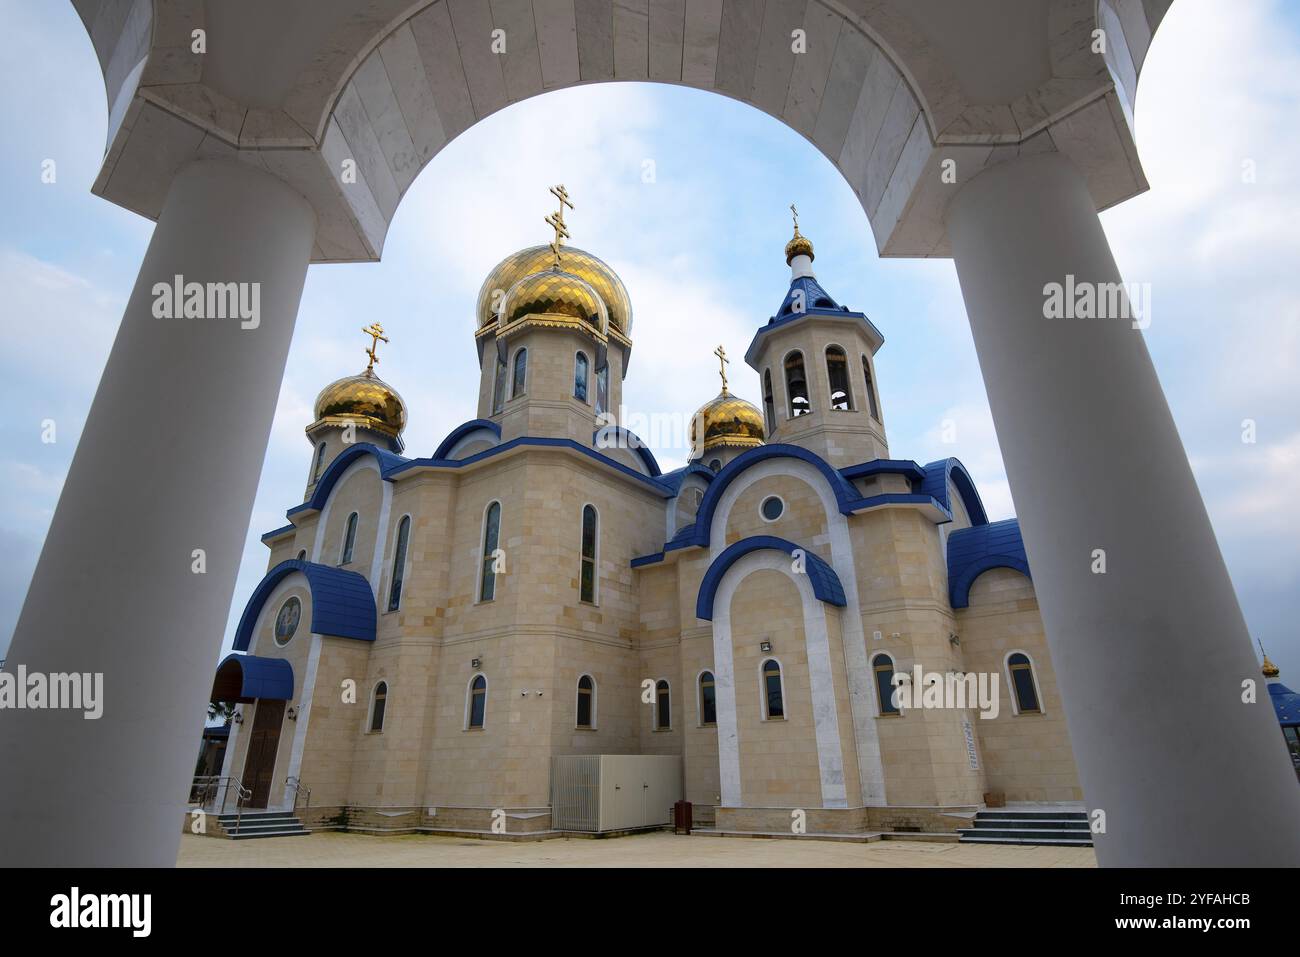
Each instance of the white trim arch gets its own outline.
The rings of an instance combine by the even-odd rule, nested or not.
[[[714,602],[713,631],[721,803],[728,807],[744,807],[741,782],[731,610],[732,600],[741,583],[757,570],[778,570],[794,583],[801,599],[822,799],[824,808],[848,807],[837,711],[834,706],[835,697],[825,605],[815,594],[807,575],[793,574],[788,554],[771,549],[763,549],[743,555],[728,568],[718,585]],[[763,655],[762,662],[776,658],[773,654]],[[785,666],[782,662],[782,678],[784,694]]]
[[[886,805],[886,790],[882,758],[874,710],[870,697],[873,693],[871,675],[867,667],[867,649],[857,583],[858,579],[847,517],[840,513],[838,503],[823,474],[812,464],[799,459],[783,457],[762,460],[747,468],[733,479],[719,499],[710,522],[709,555],[711,564],[726,548],[726,530],[732,510],[742,494],[757,481],[777,475],[801,479],[820,498],[827,521],[829,554],[826,558],[840,580],[846,600],[840,619],[863,804],[869,806]],[[821,543],[815,540],[804,544],[814,546]]]
[[[760,699],[760,713],[763,721],[786,720],[786,713],[788,709],[788,699],[785,680],[787,672],[786,665],[777,655],[769,653],[760,658],[758,665],[758,684]],[[780,687],[782,714],[775,718],[769,713],[769,705],[767,693],[765,668],[769,662],[773,662],[777,665]]]

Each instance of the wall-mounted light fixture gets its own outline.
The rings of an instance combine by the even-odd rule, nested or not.
[[[948,639],[952,646],[956,647],[960,646],[960,639],[958,635],[954,634],[949,634]]]
[[[477,670],[481,668],[481,659],[477,657],[471,659],[471,669]]]
[[[236,710],[233,714],[231,719],[233,723],[238,725],[243,723],[243,716],[241,710]]]
[[[298,708],[291,706],[287,709],[286,716],[290,721],[296,721],[298,716]]]
[[[765,640],[760,643],[760,651],[763,653],[770,653],[772,650],[772,642]]]

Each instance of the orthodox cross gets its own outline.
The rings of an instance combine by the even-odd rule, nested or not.
[[[726,358],[725,349],[723,345],[719,345],[713,353],[720,359],[720,374],[722,382],[722,394],[728,394],[727,380],[725,366],[730,360]]]
[[[369,357],[369,363],[366,372],[368,374],[372,373],[374,364],[379,361],[376,354],[377,342],[382,341],[388,344],[389,340],[384,334],[384,330],[377,321],[369,326],[362,329],[362,332],[372,337],[372,343],[370,348],[365,352]]]
[[[799,236],[798,225],[798,213],[795,204],[791,204],[789,207],[792,213],[794,228],[794,234]]]
[[[564,223],[564,210],[566,206],[571,209],[576,208],[569,200],[567,191],[563,184],[550,187],[550,192],[556,197],[560,204],[558,210],[545,218],[545,222],[555,230],[555,237],[550,246],[554,256],[554,268],[558,269],[560,264],[562,240],[571,237]]]

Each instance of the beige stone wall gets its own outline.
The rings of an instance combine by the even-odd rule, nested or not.
[[[1003,791],[1008,801],[1081,801],[1082,797],[1055,675],[1031,582],[1012,569],[996,568],[981,574],[971,586],[969,607],[956,612],[967,668],[997,674],[1001,691],[999,717],[975,721],[983,759],[987,767],[988,789]],[[1004,659],[1013,651],[1025,652],[1032,661],[1040,697],[1041,714],[1016,714]]]

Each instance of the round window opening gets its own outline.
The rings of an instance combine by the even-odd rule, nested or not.
[[[277,645],[284,646],[292,639],[298,627],[301,615],[301,601],[296,597],[290,597],[281,607],[275,622],[274,637]]]
[[[761,505],[761,513],[764,519],[768,521],[774,521],[782,515],[784,508],[784,503],[778,496],[770,496],[763,501]]]

